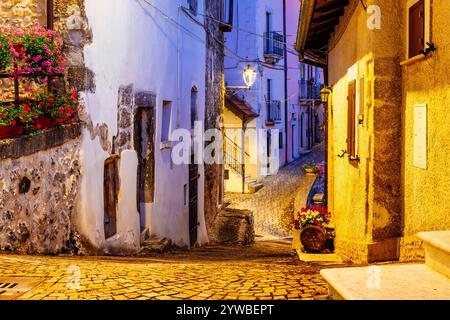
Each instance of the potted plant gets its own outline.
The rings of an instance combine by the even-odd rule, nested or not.
[[[18,106],[12,106],[8,107],[0,104],[0,139],[10,138],[22,135],[24,131],[24,127],[28,125],[34,121],[37,115],[30,106],[25,103]]]
[[[308,163],[304,165],[303,168],[307,174],[316,174],[320,172],[320,170],[316,165],[315,163]]]
[[[51,97],[44,95],[39,96],[35,109],[38,116],[35,123],[35,127],[39,129],[45,129],[63,124],[73,123],[78,120],[78,113],[82,107],[79,102],[77,91],[73,88],[70,94],[65,94],[55,97]]]
[[[331,214],[327,210],[327,209],[321,206],[315,206],[311,207],[306,207],[296,214],[294,225],[294,229],[298,231],[298,237],[303,251],[310,253],[321,253],[326,249],[327,233],[327,227],[329,226]]]

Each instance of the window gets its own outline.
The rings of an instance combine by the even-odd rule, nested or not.
[[[170,101],[163,101],[162,125],[161,134],[161,140],[162,142],[166,142],[170,140],[171,126],[171,122],[172,102]]]
[[[425,29],[424,0],[419,0],[416,4],[409,8],[409,58],[413,57],[420,54],[424,50],[425,44]]]
[[[195,15],[197,15],[198,5],[198,1],[196,0],[188,0],[189,10]]]
[[[356,112],[356,80],[350,82],[348,88],[348,109],[347,132],[347,152],[351,158],[356,158],[356,126],[355,122]]]
[[[431,11],[431,0],[408,0],[406,13],[407,17],[406,22],[407,30],[406,43],[407,52],[406,57],[411,58],[421,54],[427,47],[427,43],[432,43],[431,38],[431,19],[430,15]]]
[[[270,12],[266,12],[266,31],[268,35],[270,33],[272,28],[271,24],[272,14]]]
[[[233,19],[233,12],[234,0],[221,0],[223,1],[221,9],[220,18],[221,22],[220,27],[221,31],[228,32],[232,31]]]
[[[194,129],[195,127],[195,121],[199,120],[196,118],[198,117],[197,112],[197,98],[198,92],[195,86],[191,90],[191,106],[190,110],[191,114],[191,129]]]

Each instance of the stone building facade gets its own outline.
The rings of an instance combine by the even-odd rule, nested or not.
[[[204,125],[206,130],[212,129],[223,130],[224,94],[224,58],[225,52],[224,45],[224,32],[220,27],[220,22],[223,16],[224,3],[221,1],[205,0],[205,12],[208,12],[210,17],[205,19],[206,35],[206,68],[205,72],[206,78],[205,119]],[[218,213],[222,208],[224,194],[223,185],[224,167],[217,163],[204,165],[205,175],[205,186],[204,195],[205,217],[206,223],[209,233],[211,233],[215,224],[215,220]],[[220,159],[223,157],[222,150],[216,150],[216,158]],[[206,147],[209,142],[205,142]]]
[[[302,4],[303,13],[301,17],[297,46],[304,61],[323,65],[328,68],[328,83],[332,88],[328,111],[328,203],[336,228],[336,251],[345,258],[357,262],[399,260],[417,260],[423,258],[423,249],[416,235],[419,231],[445,230],[450,228],[448,182],[449,171],[445,155],[449,150],[448,138],[450,128],[443,122],[447,114],[444,105],[450,89],[450,82],[443,68],[449,57],[446,47],[448,39],[441,35],[448,33],[445,17],[448,11],[442,1],[369,1],[367,10],[360,1],[352,0],[340,4],[335,25],[318,25],[324,1],[313,2],[304,0]],[[411,8],[421,5],[425,8],[419,16],[425,20],[416,24],[424,27],[423,51],[413,55],[407,55],[411,40],[410,17]],[[424,125],[415,118],[417,107],[427,108]],[[323,35],[323,39],[313,39],[312,30],[317,33],[320,28],[329,28]],[[416,163],[416,154],[426,159],[426,166]],[[320,45],[327,47],[326,54],[316,50]],[[437,51],[427,51],[427,43],[436,47]],[[311,22],[311,28],[305,26],[309,18]]]
[[[68,58],[65,75],[66,88],[76,87],[85,106],[80,116],[82,124],[74,129],[56,129],[56,133],[47,132],[42,136],[0,141],[0,216],[0,249],[29,253],[133,254],[139,251],[143,240],[149,237],[168,238],[176,245],[186,248],[209,243],[208,232],[222,203],[221,186],[221,167],[216,165],[192,167],[188,164],[175,164],[171,155],[176,143],[171,136],[176,129],[190,130],[194,112],[196,120],[204,120],[205,128],[220,128],[223,102],[223,46],[219,45],[224,33],[215,19],[207,19],[205,13],[221,16],[223,8],[217,1],[197,1],[195,6],[185,0],[144,2],[117,0],[54,0],[54,27],[64,38],[64,51]],[[37,21],[46,24],[45,1],[1,1],[0,26],[29,26]],[[7,84],[1,84],[2,95],[9,91]]]

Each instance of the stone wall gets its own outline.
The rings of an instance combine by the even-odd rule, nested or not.
[[[25,142],[20,140],[0,140],[1,154],[9,157],[0,160],[0,249],[20,253],[73,253],[78,254],[84,251],[78,234],[74,225],[75,210],[74,201],[77,197],[81,172],[79,159],[80,143],[78,139],[81,129],[77,126],[72,128],[54,129],[40,136],[23,138],[29,140]],[[50,148],[29,154],[27,145],[31,146],[45,144]],[[13,149],[16,157],[11,157]],[[17,155],[18,150],[23,153]]]
[[[38,135],[0,141],[0,250],[4,250],[22,253],[72,253],[79,254],[85,252],[75,224],[76,216],[76,206],[82,171],[80,161],[80,144],[81,128],[79,124],[69,127],[52,129]],[[83,46],[91,41],[91,37],[84,11],[84,0],[54,0],[54,29],[59,31],[64,41],[64,51],[68,59],[65,81],[67,89],[74,87],[81,91],[95,91],[94,75],[84,67]],[[45,26],[47,21],[46,0],[5,0],[0,3],[0,27],[29,27],[38,22]],[[13,96],[12,84],[9,79],[0,80],[0,100],[12,100]]]
[[[224,47],[219,42],[224,42],[224,34],[219,28],[218,22],[214,20],[206,18],[205,23],[208,30],[206,38],[207,47],[206,56],[206,88],[205,111],[205,130],[212,129],[222,129],[223,125],[224,95]],[[219,193],[219,184],[223,183],[222,179],[223,175],[223,167],[216,164],[209,165],[205,164],[204,208],[206,225],[209,234],[211,233],[215,218],[222,203],[222,197]],[[220,15],[221,6],[220,1],[210,0],[205,0],[205,11],[208,12],[217,19]],[[223,155],[215,155],[219,158]]]

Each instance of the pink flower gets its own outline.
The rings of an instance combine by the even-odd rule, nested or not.
[[[52,62],[47,60],[47,61],[42,62],[41,65],[43,68],[50,67],[51,67],[52,63]]]
[[[41,60],[42,60],[42,56],[40,55],[33,57],[33,61],[37,62]]]

